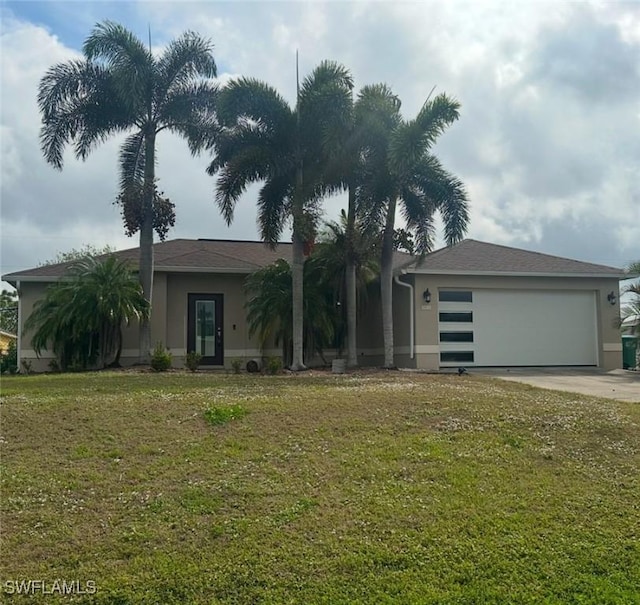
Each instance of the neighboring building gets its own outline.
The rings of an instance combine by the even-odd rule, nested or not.
[[[397,252],[393,287],[395,358],[398,366],[434,370],[451,366],[596,366],[607,369],[622,367],[622,343],[614,321],[619,315],[619,280],[625,277],[623,270],[472,240],[428,254],[421,259]],[[229,366],[232,359],[281,354],[272,344],[261,352],[255,338],[249,338],[246,322],[244,280],[248,274],[280,258],[291,259],[291,244],[281,244],[273,251],[260,242],[178,239],[154,245],[155,261],[152,321],[152,339],[165,343],[180,366],[186,352],[204,346],[208,353],[203,364],[214,367]],[[45,266],[6,275],[2,278],[18,288],[20,295],[19,359],[32,359],[34,370],[47,370],[48,358],[37,360],[22,326],[37,299],[42,296],[47,284],[60,279],[69,263]],[[380,365],[384,361],[379,297],[375,288],[358,325],[358,354],[361,365]],[[126,329],[122,363],[134,363],[138,357],[136,325]],[[114,253],[137,264],[138,248]]]
[[[0,354],[3,354],[7,352],[9,346],[11,342],[16,342],[17,338],[17,335],[1,330],[0,331]]]

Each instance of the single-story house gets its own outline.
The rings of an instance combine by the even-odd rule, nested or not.
[[[395,255],[393,288],[395,359],[399,367],[434,369],[463,366],[592,366],[609,369],[622,367],[622,343],[615,319],[619,317],[619,282],[625,273],[620,269],[467,239],[453,246],[437,250],[421,259],[400,253]],[[272,344],[262,351],[256,339],[248,336],[243,283],[248,274],[281,258],[291,260],[291,244],[279,244],[274,251],[261,242],[176,239],[154,245],[155,267],[151,326],[153,342],[160,341],[170,349],[178,366],[188,351],[205,348],[204,366],[228,367],[233,359],[281,354]],[[35,303],[42,296],[47,285],[63,276],[67,263],[15,272],[2,277],[19,290],[19,358],[32,360],[34,370],[46,370],[50,360],[45,357],[37,359],[23,326]],[[358,321],[358,354],[361,365],[382,365],[383,357],[380,299],[374,295]],[[134,363],[138,358],[136,325],[126,328],[122,363]],[[138,248],[114,253],[137,264]],[[205,314],[209,325],[196,327],[196,318]]]
[[[6,353],[11,343],[15,343],[17,340],[17,335],[0,329],[0,354]]]

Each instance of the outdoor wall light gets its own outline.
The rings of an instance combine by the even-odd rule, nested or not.
[[[431,294],[428,288],[423,292],[423,299],[426,304],[429,304],[431,301]]]
[[[614,291],[611,291],[607,296],[607,300],[611,305],[615,305],[617,301],[617,299],[616,295]]]

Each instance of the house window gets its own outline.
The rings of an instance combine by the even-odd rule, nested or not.
[[[440,353],[440,362],[474,362],[474,351],[444,351]]]
[[[463,312],[439,312],[439,322],[450,322],[473,323],[473,312],[469,311]]]
[[[440,342],[473,342],[473,331],[459,331],[453,332],[440,332]]]
[[[439,293],[439,302],[472,302],[472,291],[454,290],[440,290]]]

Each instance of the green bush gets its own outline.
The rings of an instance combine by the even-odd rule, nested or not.
[[[196,372],[202,361],[202,355],[194,351],[190,351],[192,352],[187,353],[185,361],[185,366],[192,372]]]
[[[240,374],[243,363],[243,360],[239,358],[236,358],[231,361],[231,366],[234,374]]]
[[[281,357],[269,357],[266,362],[266,370],[268,374],[273,375],[279,374],[283,368],[283,363]]]
[[[172,364],[172,354],[165,348],[161,342],[158,342],[153,352],[151,360],[151,366],[154,371],[161,372],[168,370]]]

